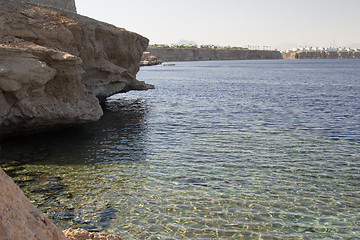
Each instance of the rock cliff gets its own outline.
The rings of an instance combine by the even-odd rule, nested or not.
[[[188,48],[149,48],[145,51],[147,51],[149,55],[155,56],[162,61],[188,61],[211,60],[242,60],[265,59],[282,59],[282,54],[278,51],[252,50],[243,50],[221,49],[203,49],[195,48],[197,49]]]
[[[283,55],[283,58],[288,59],[349,59],[360,58],[360,52],[356,52],[338,51],[299,51],[297,52],[287,53]]]
[[[98,120],[103,113],[99,103],[111,95],[132,90],[146,90],[154,87],[137,80],[135,76],[139,69],[139,64],[143,51],[147,48],[148,40],[138,34],[67,11],[57,10],[19,1],[10,1],[0,0],[0,138],[9,135]]]
[[[10,2],[16,2],[20,1],[37,4],[50,7],[56,8],[69,11],[76,12],[76,10],[75,1],[73,0],[7,0]]]

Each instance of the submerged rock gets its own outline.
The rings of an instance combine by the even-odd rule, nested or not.
[[[12,179],[5,174],[0,167],[0,233],[1,239],[16,239],[39,240],[43,239],[52,240],[64,240],[66,239],[61,230],[57,227],[39,210],[30,203],[21,190],[13,181]]]
[[[121,240],[121,238],[114,235],[103,233],[92,233],[82,229],[75,229],[77,230],[69,229],[63,231],[52,223],[43,213],[30,203],[22,191],[14,182],[10,177],[6,175],[0,167],[0,239],[6,239],[13,240],[17,239],[36,240],[86,240],[90,239],[97,240]]]
[[[135,76],[139,69],[139,64],[143,51],[148,47],[148,40],[138,34],[67,11],[63,11],[14,0],[10,1],[0,0],[0,138],[5,136],[98,120],[103,114],[100,103],[113,94],[135,90],[146,90],[154,87],[137,80]]]
[[[67,229],[69,230],[65,230],[64,233],[68,240],[121,240],[121,238],[115,235],[103,233],[92,233],[87,231],[83,229]]]

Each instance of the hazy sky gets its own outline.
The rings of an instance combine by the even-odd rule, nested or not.
[[[150,39],[150,44],[159,43],[171,44],[176,43],[183,39],[201,44],[207,44],[239,46],[269,46],[280,49],[302,46],[337,46],[360,47],[360,0],[224,0],[220,1],[210,0],[192,0],[172,1],[158,0],[154,1],[144,0],[130,1],[108,0],[76,0],[78,13],[99,20],[104,21],[140,34]]]

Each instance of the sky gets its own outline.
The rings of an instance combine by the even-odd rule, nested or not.
[[[223,0],[219,1],[213,0],[191,0],[171,1],[159,0],[155,1],[143,0],[132,1],[112,0],[75,0],[78,13],[140,34],[148,38],[151,44],[175,44],[182,40],[192,41],[198,44],[212,44],[216,45],[245,47],[252,46],[269,46],[273,49],[283,50],[301,46],[326,47],[345,47],[360,48],[360,0]]]

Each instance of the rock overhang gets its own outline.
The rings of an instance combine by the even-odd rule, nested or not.
[[[77,124],[85,122],[98,120],[102,114],[100,102],[113,94],[135,90],[146,90],[155,87],[137,80],[135,75],[139,70],[139,64],[142,54],[146,50],[149,40],[141,35],[114,26],[72,13],[39,6],[18,1],[11,2],[0,0],[0,134],[0,135],[11,134],[15,132],[32,131],[40,129]],[[9,68],[7,62],[16,60],[17,57],[18,63],[27,64],[27,68],[22,68],[20,64],[13,63],[18,66],[18,70]],[[22,78],[25,82],[17,77],[22,70]],[[35,75],[42,71],[50,74]],[[37,80],[41,83],[36,85]],[[34,77],[39,79],[34,81]]]

